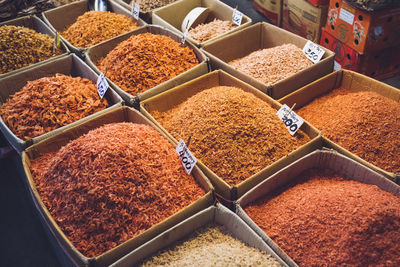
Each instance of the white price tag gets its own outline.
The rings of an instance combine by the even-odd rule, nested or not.
[[[243,15],[239,10],[235,9],[233,10],[232,21],[233,23],[239,26],[241,25],[241,23]]]
[[[303,51],[307,58],[309,59],[314,63],[318,63],[324,54],[326,52],[318,45],[309,40],[308,40],[306,44],[303,49]]]
[[[341,69],[342,68],[340,64],[335,60],[334,61],[334,70],[338,70],[337,71]]]
[[[139,20],[140,8],[140,4],[138,2],[132,1],[132,16],[133,16],[135,20]]]
[[[182,162],[182,164],[187,173],[190,174],[192,170],[197,162],[197,160],[194,155],[190,152],[185,143],[181,138],[176,148],[176,151]]]
[[[98,93],[101,99],[104,96],[109,86],[107,81],[103,73],[100,73],[100,74],[97,80],[97,87]]]
[[[279,118],[283,121],[286,127],[291,135],[294,135],[304,122],[304,120],[299,116],[295,113],[285,104],[278,110],[277,114]]]
[[[187,38],[188,34],[188,29],[187,27],[184,33],[183,34],[182,41],[181,44],[182,42],[182,46],[185,42]]]

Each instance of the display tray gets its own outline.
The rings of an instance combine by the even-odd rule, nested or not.
[[[111,264],[122,257],[159,234],[187,218],[213,204],[214,200],[213,188],[211,184],[197,166],[193,169],[192,174],[199,185],[206,191],[205,195],[188,206],[161,222],[153,226],[137,236],[96,257],[89,258],[84,256],[76,249],[57,224],[47,208],[44,204],[38,192],[30,170],[30,160],[36,158],[42,153],[56,151],[66,144],[71,140],[75,139],[91,130],[108,123],[119,122],[133,122],[153,126],[155,125],[137,111],[128,107],[120,107],[117,109],[108,111],[82,123],[38,143],[30,147],[22,153],[22,160],[31,196],[44,226],[48,231],[50,239],[57,245],[56,249],[60,251],[68,257],[75,265],[84,266],[107,266]],[[171,142],[159,129],[158,131]]]
[[[13,74],[0,79],[0,104],[5,103],[10,96],[19,91],[27,82],[48,76],[53,76],[58,73],[79,77],[86,78],[96,84],[98,75],[78,57],[73,54],[69,54],[55,59],[42,64],[36,65],[30,68],[24,70],[20,70]],[[110,106],[104,110],[98,112],[90,115],[77,121],[41,135],[27,140],[23,140],[15,135],[4,122],[0,116],[0,129],[12,147],[19,153],[20,153],[26,148],[65,130],[81,123],[109,110],[117,108],[123,104],[122,98],[113,90],[109,88],[104,96],[107,100]]]
[[[146,100],[141,103],[140,108],[141,112],[148,118],[177,144],[178,142],[151,114],[152,111],[157,110],[161,112],[169,110],[197,93],[214,86],[234,86],[240,88],[245,91],[253,94],[267,103],[277,110],[282,106],[279,103],[260,91],[253,87],[223,71],[219,70],[204,75],[186,83]],[[241,196],[270,175],[310,152],[322,146],[320,134],[314,127],[305,122],[300,128],[304,133],[310,137],[310,141],[269,166],[265,166],[265,168],[238,184],[231,186],[218,176],[198,159],[197,164],[211,181],[216,189],[216,192],[224,198],[230,200],[235,200]]]

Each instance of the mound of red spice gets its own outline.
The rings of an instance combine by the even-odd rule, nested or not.
[[[9,98],[6,101],[0,108],[0,116],[12,132],[18,137],[24,140],[39,136],[73,122],[104,109],[108,106],[106,99],[100,99],[98,95],[96,85],[91,81],[85,78],[77,77],[73,77],[61,74],[58,74],[54,77],[45,77],[32,81],[28,81],[24,87]]]
[[[400,198],[373,185],[364,184],[353,180],[346,180],[330,171],[313,169],[305,172],[298,177],[298,183],[289,186],[272,195],[268,195],[251,204],[245,208],[246,212],[262,230],[274,240],[285,252],[301,266],[400,266]]]
[[[32,160],[31,169],[40,197],[59,226],[76,248],[84,255],[88,257],[97,256],[134,237],[167,218],[195,201],[205,194],[204,190],[198,185],[192,176],[186,174],[173,146],[152,127],[145,125],[130,123],[112,123],[95,129],[69,143],[57,152],[45,154],[38,158]]]
[[[111,79],[115,84],[125,91],[133,95],[143,92],[156,86],[190,69],[199,63],[193,50],[189,47],[182,47],[181,44],[166,36],[147,33],[135,35],[122,42],[97,64],[99,69],[104,73],[107,71],[107,77]]]

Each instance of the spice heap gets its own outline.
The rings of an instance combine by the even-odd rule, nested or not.
[[[0,74],[1,74],[27,66],[49,58],[63,53],[60,49],[53,50],[54,38],[46,34],[39,33],[31,29],[21,26],[5,25],[0,27]]]
[[[197,230],[191,235],[178,243],[170,249],[162,251],[156,255],[144,261],[140,266],[192,266],[200,264],[203,266],[277,266],[281,266],[277,260],[265,252],[249,246],[234,238],[231,235],[224,226],[211,225]]]
[[[125,91],[133,95],[143,92],[182,73],[198,64],[199,63],[193,50],[188,47],[182,47],[181,44],[166,36],[147,33],[134,35],[120,44],[110,52],[104,59],[99,62],[98,67],[104,74],[107,68],[107,77],[110,79]]]
[[[135,23],[132,18],[110,12],[94,11],[89,11],[78,17],[76,22],[68,27],[61,35],[76,47],[86,48],[119,35],[133,30],[139,27],[136,21]]]
[[[165,112],[154,111],[150,114],[170,133],[177,139],[187,140],[191,136],[190,151],[221,178],[231,185],[235,185],[248,178],[252,175],[293,151],[310,140],[301,130],[293,138],[289,133],[276,114],[276,110],[259,98],[238,88],[223,86],[218,86],[203,91],[189,98],[184,102]]]
[[[223,21],[218,19],[214,19],[214,20],[208,23],[203,24],[200,24],[193,28],[188,31],[188,35],[199,43],[204,42],[220,35],[235,28],[237,26],[231,21]]]
[[[253,52],[242,58],[236,59],[228,63],[233,67],[243,72],[264,83],[268,86],[271,86],[279,81],[289,77],[304,69],[314,65],[311,61],[307,59],[302,50],[293,44],[285,44],[277,47],[263,49]]]
[[[204,195],[204,190],[197,184],[192,176],[186,174],[173,146],[152,127],[145,125],[130,123],[111,123],[93,130],[69,143],[57,152],[45,154],[39,158],[33,160],[31,168],[39,194],[55,220],[75,247],[87,257],[97,256],[141,233],[179,211]]]
[[[311,169],[301,174],[298,182],[272,195],[266,196],[245,208],[246,212],[262,230],[274,240],[285,252],[301,266],[399,266],[400,262],[400,197],[382,190],[376,186],[345,179],[328,170]]]
[[[62,74],[58,74],[54,77],[45,77],[33,81],[29,81],[24,87],[9,98],[0,108],[0,116],[13,133],[18,137],[25,140],[35,137],[76,121],[89,115],[104,109],[108,106],[105,98],[100,99],[98,95],[96,85],[88,79],[84,78],[67,76]]]
[[[400,128],[400,103],[371,91],[350,91],[344,88],[338,88],[323,96],[316,99],[299,110],[298,114],[322,131],[322,134],[365,160],[389,172],[400,172],[400,140],[399,136]]]
[[[141,0],[140,3],[140,12],[142,12],[146,13],[151,11],[155,9],[169,4],[176,1],[177,0]],[[130,6],[132,6],[132,1],[130,1]]]

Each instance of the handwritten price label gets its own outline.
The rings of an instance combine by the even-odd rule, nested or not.
[[[107,81],[103,73],[100,73],[100,74],[97,80],[97,87],[98,93],[101,99],[103,98],[109,86]]]
[[[234,8],[232,18],[232,22],[238,26],[242,25],[241,24],[242,19],[243,15],[239,10],[235,9]]]
[[[287,105],[283,105],[278,111],[277,114],[279,118],[283,121],[286,127],[291,135],[294,135],[304,122],[304,120],[290,109]]]
[[[190,152],[185,143],[181,138],[176,148],[176,151],[181,160],[183,166],[187,173],[190,174],[197,162],[197,160],[194,155]]]
[[[133,16],[135,20],[139,20],[140,8],[140,4],[137,2],[133,1],[132,4],[132,16]]]
[[[309,40],[308,40],[306,44],[303,49],[303,51],[307,58],[311,60],[314,64],[320,61],[325,52],[321,47],[314,43]]]

